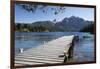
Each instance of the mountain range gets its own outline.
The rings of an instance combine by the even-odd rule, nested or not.
[[[85,20],[82,18],[74,16],[72,16],[68,18],[69,17],[67,17],[60,21],[55,23],[51,21],[40,21],[34,22],[29,25],[32,27],[37,27],[41,26],[47,28],[45,29],[49,29],[47,30],[52,32],[57,31],[79,31],[85,27],[89,26],[89,25],[93,24],[93,21],[89,21]],[[29,24],[28,22],[27,24]]]

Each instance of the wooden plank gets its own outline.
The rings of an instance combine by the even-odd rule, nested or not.
[[[18,56],[14,58],[45,58],[48,59],[46,58],[51,59],[58,59],[60,57],[58,56],[50,56],[46,55],[48,56]]]
[[[56,60],[52,61],[47,60],[43,59],[45,60],[41,59],[43,60],[39,59],[41,60],[37,59],[16,59],[16,61],[22,61],[33,62],[46,63],[61,63],[63,61],[54,61]]]
[[[32,65],[35,64],[33,65],[40,64],[46,64],[46,63],[34,62],[22,61],[15,61],[15,65],[18,64],[22,64],[19,66],[24,65]]]
[[[68,52],[70,49],[69,49],[71,45],[70,45],[72,42],[74,38],[74,35],[70,35],[72,36],[64,36],[57,39],[55,39],[49,42],[39,46],[35,48],[32,48],[28,50],[23,52],[24,53],[17,54],[15,57],[15,65],[22,64],[23,65],[24,64],[29,65],[44,64],[60,63],[62,63],[64,61],[64,57],[59,57],[59,55],[63,55],[63,54],[65,50],[67,54]]]
[[[65,58],[55,58],[43,57],[25,57],[27,58],[23,57],[16,57],[15,60],[19,59],[23,60],[24,59],[31,60],[35,59],[33,60],[41,60],[48,61],[52,61],[63,62],[61,61]]]

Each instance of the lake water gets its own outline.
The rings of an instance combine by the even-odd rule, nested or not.
[[[34,48],[40,46],[40,45],[52,40],[63,36],[70,35],[74,35],[79,36],[79,42],[78,40],[75,44],[74,51],[74,61],[81,61],[79,62],[84,61],[94,61],[94,36],[93,35],[89,33],[75,32],[15,32],[15,54],[18,54],[19,52],[19,48],[23,48],[25,50],[32,48]]]

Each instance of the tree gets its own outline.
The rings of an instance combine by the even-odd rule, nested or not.
[[[21,24],[19,23],[15,25],[15,29],[18,30],[22,29],[21,28]]]

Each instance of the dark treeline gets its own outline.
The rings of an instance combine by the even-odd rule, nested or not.
[[[21,32],[57,32],[58,31],[62,32],[66,32],[68,31],[59,30],[59,28],[54,28],[56,29],[52,28],[50,29],[48,28],[46,27],[48,26],[40,26],[42,25],[36,26],[32,26],[32,24],[28,24],[16,23],[15,26],[15,31]],[[92,35],[94,32],[94,24],[91,24],[87,26],[80,30],[80,32],[90,32]],[[56,30],[57,31],[55,31],[55,30]],[[77,31],[76,30],[76,32],[77,32]]]
[[[81,30],[79,31],[82,32],[91,32],[89,33],[94,34],[94,24],[91,24],[85,27]]]
[[[34,26],[34,27],[30,25],[32,24],[25,24],[17,23],[15,26],[15,31],[22,32],[45,32],[49,30],[45,27],[43,26]]]

